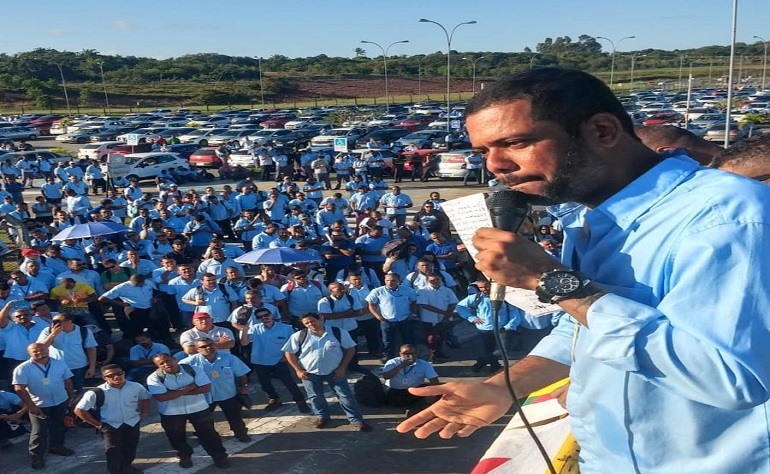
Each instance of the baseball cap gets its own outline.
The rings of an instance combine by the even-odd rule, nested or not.
[[[24,257],[37,257],[41,256],[41,252],[37,250],[33,249],[25,249],[21,251],[21,256]]]
[[[193,314],[192,318],[193,320],[198,319],[202,319],[211,318],[210,314],[205,312],[199,312],[194,314]]]

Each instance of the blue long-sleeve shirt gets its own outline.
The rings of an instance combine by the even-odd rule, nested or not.
[[[705,169],[685,156],[669,157],[592,210],[572,203],[548,209],[563,223],[565,238],[561,261],[597,282],[609,292],[589,307],[586,328],[567,315],[560,318],[557,327],[530,353],[569,365],[571,381],[568,402],[573,432],[581,448],[581,473],[612,472],[686,473],[770,472],[770,402],[770,310],[770,272],[765,265],[770,259],[770,186],[712,169]]]

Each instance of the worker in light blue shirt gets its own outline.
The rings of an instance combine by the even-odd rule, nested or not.
[[[159,354],[171,354],[170,350],[166,345],[159,343],[153,341],[149,333],[145,332],[139,334],[134,338],[136,345],[132,346],[129,351],[129,363],[131,366],[127,378],[133,382],[146,383],[146,378],[156,369],[152,361],[153,357]]]
[[[181,366],[171,355],[159,354],[152,359],[158,369],[147,378],[147,389],[157,401],[162,426],[172,448],[176,451],[180,467],[189,468],[193,466],[192,457],[193,449],[187,441],[186,426],[188,421],[192,424],[202,447],[212,458],[216,466],[222,468],[231,467],[220,436],[214,426],[214,419],[207,400],[207,395],[211,389],[211,381],[204,371],[186,364]]]
[[[148,415],[150,407],[150,394],[146,388],[139,383],[128,381],[122,368],[116,364],[108,364],[101,368],[102,379],[106,382],[96,387],[103,393],[102,403],[99,409],[99,418],[95,417],[88,411],[97,407],[97,393],[93,390],[87,391],[74,408],[74,414],[101,432],[105,447],[108,472],[113,473],[136,472],[132,468],[140,436],[140,420]]]
[[[205,372],[211,381],[211,391],[209,392],[212,412],[215,406],[219,406],[236,438],[242,442],[248,442],[252,439],[248,435],[243,416],[242,410],[243,406],[236,394],[250,394],[247,374],[251,371],[240,359],[226,352],[217,351],[213,340],[206,338],[200,338],[195,341],[195,346],[198,353],[187,357],[179,363],[188,364],[201,371]]]
[[[393,357],[396,351],[394,338],[397,330],[404,343],[412,344],[414,337],[413,325],[411,319],[412,315],[417,313],[416,300],[416,293],[409,287],[401,284],[401,279],[398,274],[390,272],[384,278],[385,284],[372,290],[366,297],[370,314],[374,315],[376,319],[380,321],[380,327],[383,343],[383,353],[381,359],[383,363]]]
[[[51,326],[43,329],[40,333],[37,341],[46,345],[50,350],[50,356],[54,359],[62,360],[72,372],[72,382],[75,390],[80,391],[85,379],[91,378],[96,372],[97,343],[91,330],[87,327],[82,328],[74,323],[70,314],[66,313],[60,313],[53,317]]]
[[[296,382],[292,377],[289,367],[284,358],[283,348],[293,333],[293,329],[290,325],[279,322],[267,308],[261,307],[255,309],[256,324],[242,325],[236,322],[232,325],[241,332],[241,344],[245,347],[250,346],[250,361],[262,389],[267,394],[268,400],[264,410],[272,411],[278,408],[282,403],[272,382],[273,378],[279,379],[284,386],[291,394],[300,412],[305,413],[310,412],[303,393],[298,389]]]
[[[309,401],[316,419],[314,424],[317,429],[325,428],[330,419],[330,412],[324,393],[324,381],[330,386],[337,396],[341,407],[345,413],[348,420],[358,431],[372,431],[371,426],[364,422],[346,377],[347,366],[355,352],[355,343],[347,331],[337,328],[326,328],[322,317],[316,313],[306,313],[300,319],[305,329],[293,334],[283,348],[287,360],[302,382],[308,396]]]
[[[74,455],[74,451],[64,446],[66,430],[64,423],[64,418],[70,402],[74,400],[74,391],[72,381],[72,373],[64,362],[49,357],[48,347],[41,343],[33,343],[26,348],[30,358],[14,369],[12,380],[15,391],[28,409],[32,428],[30,435],[28,448],[32,458],[32,468],[37,469],[45,468],[45,454],[52,453],[67,456]]]
[[[563,224],[564,244],[560,262],[556,262],[539,245],[500,229],[482,228],[473,237],[478,269],[504,285],[537,291],[539,300],[558,304],[563,311],[557,325],[522,362],[514,365],[508,375],[519,393],[527,393],[569,375],[571,382],[567,399],[571,430],[580,448],[580,473],[619,472],[770,472],[770,389],[770,311],[770,272],[764,263],[770,260],[770,188],[761,182],[703,167],[680,150],[660,155],[639,142],[630,120],[610,89],[600,80],[584,72],[547,68],[526,72],[488,87],[469,104],[467,125],[475,147],[485,152],[488,167],[504,184],[558,204],[546,209]],[[505,413],[512,403],[502,376],[475,383],[454,383],[414,391],[421,395],[443,395],[431,411],[398,427],[403,431],[424,423],[421,438],[438,429],[466,435]],[[486,412],[485,422],[471,425],[444,412],[448,405],[455,406],[462,397],[462,416],[466,421]],[[533,133],[536,143],[510,145],[511,133],[519,137]],[[543,90],[559,101],[541,100]]]
[[[0,311],[0,336],[5,342],[5,351],[3,355],[4,379],[9,380],[13,369],[29,357],[26,350],[29,344],[36,342],[41,332],[48,327],[43,320],[33,318],[29,309],[18,307],[17,300],[8,300]]]

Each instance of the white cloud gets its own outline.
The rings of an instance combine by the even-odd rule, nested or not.
[[[133,22],[129,20],[128,20],[119,19],[112,22],[111,25],[112,28],[120,30],[129,30],[134,29],[134,25],[135,26]]]

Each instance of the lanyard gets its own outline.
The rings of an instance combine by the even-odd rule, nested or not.
[[[50,361],[45,367],[45,370],[43,370],[39,364],[35,363],[33,363],[35,367],[37,367],[43,374],[46,379],[48,378],[48,374],[50,370],[51,366],[51,365]]]

